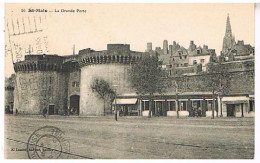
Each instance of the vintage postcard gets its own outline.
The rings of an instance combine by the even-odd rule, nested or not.
[[[255,159],[255,154],[255,23],[255,4],[251,3],[187,3],[183,4],[179,3],[5,3],[5,76],[4,155],[5,159]]]

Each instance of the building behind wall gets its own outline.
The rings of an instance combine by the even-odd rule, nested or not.
[[[203,45],[203,47],[199,46],[195,45],[194,41],[190,41],[190,44],[188,48],[186,48],[173,41],[173,44],[168,46],[168,41],[164,39],[163,44],[163,49],[159,48],[161,47],[156,47],[154,51],[150,50],[149,52],[156,52],[159,58],[159,59],[162,63],[162,68],[169,73],[170,76],[174,76],[177,74],[183,73],[183,75],[191,74],[195,74],[203,71],[205,72],[208,63],[215,62],[217,61],[217,57],[216,53],[214,49],[209,49],[207,45]],[[180,71],[176,73],[177,69],[178,70]]]

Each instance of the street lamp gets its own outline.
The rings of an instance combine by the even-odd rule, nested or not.
[[[117,108],[116,97],[117,95],[115,91],[115,112],[114,110],[115,118],[116,122],[117,120]]]
[[[114,89],[115,87],[115,110],[114,108],[115,119],[117,122],[117,100],[116,102],[117,98],[117,90],[116,87],[117,89],[118,85],[113,85]]]

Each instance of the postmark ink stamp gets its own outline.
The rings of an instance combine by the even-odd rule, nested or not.
[[[70,145],[69,140],[65,138],[65,133],[60,129],[56,127],[52,126],[44,126],[34,131],[30,136],[28,140],[27,147],[27,153],[29,158],[32,159],[67,159],[69,156],[70,149]]]

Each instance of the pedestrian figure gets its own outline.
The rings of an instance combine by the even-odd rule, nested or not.
[[[192,117],[195,117],[195,109],[196,108],[192,107]]]
[[[18,110],[16,108],[16,116],[18,114]]]
[[[158,107],[158,118],[161,114],[161,109],[162,108]]]
[[[43,117],[47,118],[46,117],[47,111],[46,106],[43,110]]]
[[[159,112],[159,107],[157,107],[156,112],[157,110],[156,115],[158,118],[160,113]]]
[[[74,112],[74,107],[71,107],[70,112],[71,116],[72,115],[74,114],[73,110]]]
[[[70,113],[70,106],[68,106],[67,114],[69,117]]]
[[[200,106],[198,109],[198,116],[201,117],[201,113],[202,111]]]

